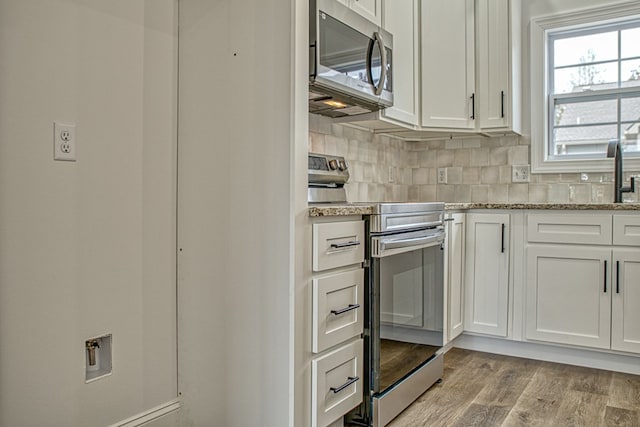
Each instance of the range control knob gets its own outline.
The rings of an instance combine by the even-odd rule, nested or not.
[[[340,160],[339,163],[339,167],[338,167],[340,171],[344,171],[347,170],[348,167],[345,160]]]
[[[329,166],[331,170],[335,170],[338,169],[338,161],[334,159],[333,159],[329,161]]]

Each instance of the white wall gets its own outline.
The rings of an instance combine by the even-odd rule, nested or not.
[[[293,426],[293,319],[294,199],[297,190],[291,170],[305,158],[295,154],[299,148],[306,152],[306,119],[299,133],[293,105],[306,105],[306,74],[294,74],[293,27],[294,1],[181,0],[180,5],[180,43],[178,209],[178,239],[179,385],[184,404],[181,424],[197,426],[255,426],[274,427]],[[293,85],[299,78],[304,81],[304,92],[294,92]],[[294,143],[296,133],[305,139]]]
[[[176,0],[1,0],[0,11],[0,426],[68,426],[109,425],[177,397],[175,285],[176,43]],[[113,334],[113,376],[88,384],[84,384],[84,340],[106,333]],[[53,162],[53,121],[77,123],[77,163]]]

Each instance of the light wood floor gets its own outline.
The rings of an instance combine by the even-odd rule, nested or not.
[[[457,349],[452,349],[445,356],[444,381],[440,384],[436,384],[388,425],[392,427],[449,426],[632,426],[640,427],[640,376],[629,375],[605,371]]]

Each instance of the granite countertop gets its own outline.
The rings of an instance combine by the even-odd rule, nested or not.
[[[588,204],[536,203],[445,203],[445,210],[495,209],[540,210],[640,210],[640,203],[606,203],[598,204],[592,203]],[[334,216],[363,215],[369,215],[374,213],[374,207],[377,203],[347,203],[343,204],[314,205],[309,207],[309,216],[313,217]]]

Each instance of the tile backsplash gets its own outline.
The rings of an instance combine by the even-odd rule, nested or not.
[[[489,137],[475,136],[463,139],[449,139],[411,142],[374,134],[370,132],[335,123],[326,117],[309,114],[309,152],[344,156],[349,163],[351,176],[345,187],[349,202],[414,202],[423,201],[516,203],[607,203],[613,200],[613,179],[611,173],[531,174],[529,183],[512,183],[512,166],[530,165],[530,143],[528,138],[517,136]],[[446,171],[446,184],[438,182],[438,169]],[[625,193],[625,200],[638,201],[637,193]],[[625,174],[626,179],[635,172],[630,171]]]

